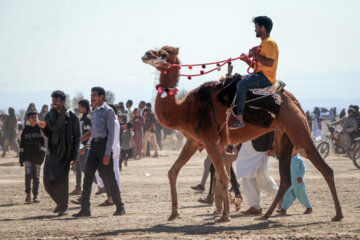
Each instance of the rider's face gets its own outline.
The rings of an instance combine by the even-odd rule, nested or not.
[[[255,25],[255,29],[256,37],[258,37],[258,38],[262,36],[262,27],[260,27],[256,22]]]

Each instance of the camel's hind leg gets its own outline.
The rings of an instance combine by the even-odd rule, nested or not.
[[[229,178],[226,172],[223,159],[222,156],[219,145],[213,142],[209,141],[205,143],[205,147],[208,154],[211,159],[214,166],[218,181],[219,181],[221,187],[222,197],[224,204],[224,208],[222,218],[221,216],[220,221],[230,221],[230,205],[229,201],[228,188]]]
[[[290,187],[291,183],[290,168],[291,154],[293,146],[290,140],[286,134],[282,131],[275,131],[275,139],[274,148],[277,158],[278,156],[279,161],[280,183],[279,189],[275,198],[272,204],[266,213],[259,219],[268,219],[287,190]]]
[[[336,221],[340,221],[343,217],[339,200],[337,194],[335,184],[333,171],[322,158],[318,152],[312,140],[307,122],[305,117],[302,113],[300,109],[294,104],[288,95],[283,94],[283,105],[280,111],[279,117],[285,130],[291,141],[297,150],[305,150],[306,156],[321,173],[325,179],[331,191],[335,207],[336,212],[336,216],[331,220]]]
[[[343,216],[339,200],[337,194],[335,185],[334,174],[333,170],[329,166],[322,158],[320,154],[318,152],[314,144],[312,142],[312,148],[307,148],[305,149],[307,157],[320,172],[321,172],[325,179],[331,191],[334,202],[336,212],[336,216],[332,218],[332,221],[340,221],[343,217]]]
[[[179,156],[172,166],[170,170],[168,172],[168,176],[170,184],[171,195],[172,205],[172,211],[171,215],[168,219],[168,221],[171,221],[179,217],[178,208],[178,203],[177,194],[176,183],[177,177],[181,168],[184,166],[197,150],[199,145],[196,141],[189,139],[188,139],[183,147]]]

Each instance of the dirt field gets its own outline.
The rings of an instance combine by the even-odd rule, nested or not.
[[[178,155],[177,151],[160,152],[160,159],[147,158],[137,161],[129,161],[129,166],[121,172],[122,196],[124,200],[126,209],[126,215],[117,217],[111,216],[116,207],[98,207],[97,205],[105,200],[105,195],[96,196],[92,194],[92,217],[88,218],[75,219],[70,215],[79,211],[79,206],[69,203],[69,216],[61,217],[56,217],[52,212],[55,205],[45,191],[41,180],[40,191],[41,204],[24,204],[25,197],[24,188],[24,169],[18,166],[18,160],[10,156],[0,160],[0,239],[7,239],[224,239],[228,238],[241,239],[360,239],[360,170],[356,169],[348,158],[331,156],[326,160],[334,170],[338,192],[344,215],[344,219],[340,222],[331,222],[330,219],[335,215],[334,206],[328,187],[322,177],[307,160],[307,172],[305,176],[308,192],[314,211],[312,215],[303,215],[304,208],[297,201],[288,211],[288,215],[279,217],[276,213],[267,221],[255,221],[253,216],[245,216],[231,208],[231,215],[232,221],[227,223],[215,223],[214,206],[202,205],[195,201],[206,193],[195,193],[189,186],[199,183],[203,168],[203,161],[206,153],[197,153],[180,173],[178,180],[179,203],[181,218],[171,222],[167,221],[171,207],[167,171]],[[278,166],[277,160],[271,159],[269,163],[270,172],[274,179],[279,183]],[[273,198],[264,193],[263,198],[263,209],[267,209]],[[70,191],[75,186],[75,174],[70,172]],[[242,210],[246,210],[247,206],[243,204]],[[96,191],[95,184],[92,192]]]

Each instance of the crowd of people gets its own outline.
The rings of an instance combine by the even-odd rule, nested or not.
[[[23,119],[16,116],[14,109],[10,107],[7,114],[0,115],[0,136],[2,151],[1,157],[5,157],[9,149],[14,150],[19,158],[20,166],[25,166],[25,203],[40,202],[38,195],[40,182],[40,173],[41,165],[45,160],[43,179],[45,190],[49,194],[56,204],[54,212],[61,216],[68,214],[69,195],[79,195],[78,199],[71,201],[81,205],[81,211],[75,217],[91,216],[90,201],[91,187],[94,181],[99,187],[97,194],[107,193],[107,200],[99,206],[107,206],[116,205],[116,211],[113,215],[121,215],[125,213],[125,208],[121,197],[120,176],[119,171],[128,165],[128,159],[138,160],[147,157],[159,158],[159,152],[163,147],[163,135],[169,135],[175,131],[162,127],[156,118],[152,108],[152,104],[140,101],[137,108],[133,108],[133,100],[128,100],[125,105],[121,101],[117,104],[107,104],[104,89],[100,87],[94,87],[91,92],[91,101],[82,98],[78,103],[78,107],[71,111],[66,104],[66,94],[61,91],[54,91],[51,95],[52,101],[50,110],[48,105],[43,105],[39,113],[34,103],[29,104]],[[76,182],[75,189],[69,192],[69,172],[71,168],[76,174]],[[181,134],[176,133],[178,140],[182,142]],[[153,150],[152,157],[149,153]]]

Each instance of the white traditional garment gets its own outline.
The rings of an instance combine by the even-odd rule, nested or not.
[[[244,192],[245,199],[249,207],[254,207],[257,209],[261,208],[261,191],[265,191],[274,196],[277,194],[278,189],[277,185],[273,179],[269,174],[268,169],[268,159],[267,152],[259,152],[255,150],[253,146],[251,141],[242,144],[237,160],[237,178],[242,177],[242,184]]]
[[[257,152],[254,148],[251,141],[249,141],[242,144],[241,148],[236,161],[237,171],[237,177],[240,178],[254,178],[258,169],[261,164],[261,163],[265,161],[267,157],[267,152]]]
[[[121,148],[120,143],[120,125],[116,118],[115,121],[115,125],[114,138],[114,142],[112,147],[113,159],[113,167],[115,176],[119,190],[121,193],[120,181],[119,164],[120,152]],[[97,183],[100,188],[103,188],[104,186],[103,182],[99,174],[98,169],[95,174],[96,179]]]

